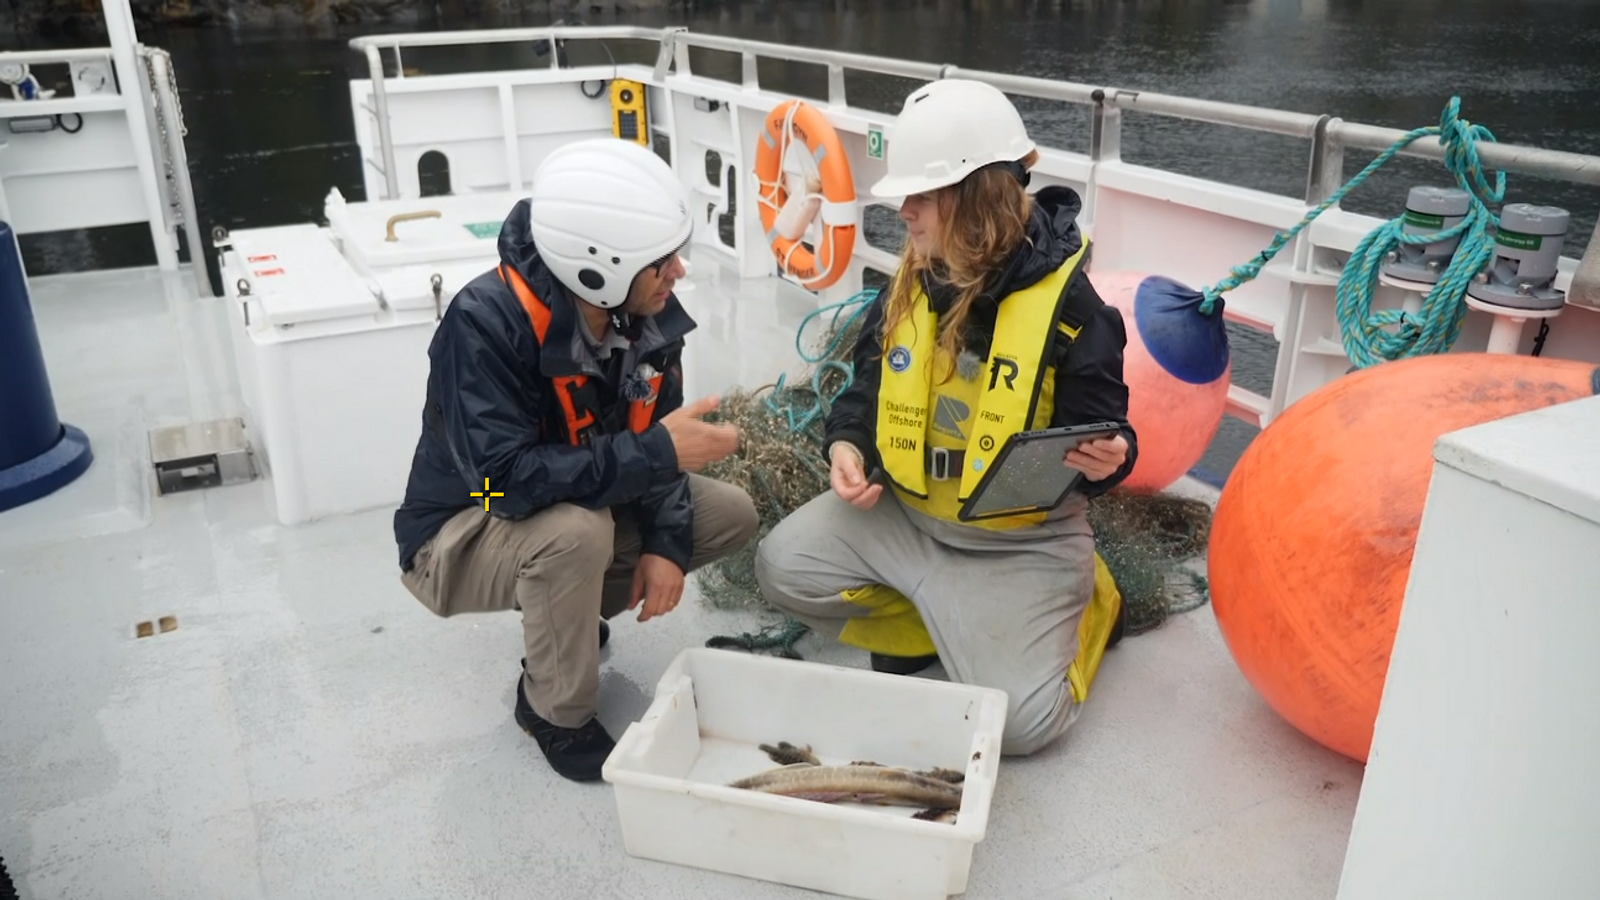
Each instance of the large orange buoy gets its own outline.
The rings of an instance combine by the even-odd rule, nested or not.
[[[1127,271],[1092,271],[1088,277],[1103,300],[1121,311],[1127,335],[1122,377],[1129,390],[1129,420],[1138,439],[1138,455],[1133,469],[1120,486],[1120,490],[1150,494],[1167,488],[1198,464],[1221,424],[1232,374],[1230,352],[1220,302],[1210,315],[1198,310],[1204,295],[1166,277]]]
[[[1451,431],[1595,394],[1599,388],[1594,364],[1511,354],[1437,354],[1389,362],[1342,377],[1293,404],[1252,442],[1225,483],[1212,524],[1208,561],[1212,606],[1226,644],[1246,679],[1274,710],[1313,741],[1357,761],[1366,762],[1431,474],[1435,441]]]

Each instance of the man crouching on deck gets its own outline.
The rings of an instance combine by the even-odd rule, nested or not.
[[[500,265],[464,286],[445,313],[429,348],[430,369],[422,425],[404,500],[393,518],[404,586],[438,616],[521,609],[526,641],[514,718],[536,741],[555,771],[571,780],[595,780],[615,743],[596,718],[599,652],[610,636],[606,620],[641,603],[640,622],[671,612],[680,600],[686,573],[740,549],[759,527],[754,504],[741,489],[691,473],[737,450],[737,428],[699,421],[717,405],[714,397],[684,406],[681,358],[685,335],[695,327],[671,290],[685,270],[678,254],[692,231],[686,195],[667,164],[646,148],[618,138],[573,143],[552,153],[537,170],[529,199],[516,204],[499,234]]]

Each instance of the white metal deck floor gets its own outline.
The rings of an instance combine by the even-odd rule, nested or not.
[[[147,428],[236,412],[219,301],[188,298],[189,279],[135,271],[36,279],[33,298],[60,416],[92,435],[97,463],[81,481],[42,501],[0,515],[0,847],[25,899],[201,898],[205,900],[487,897],[768,898],[817,894],[626,857],[609,787],[559,779],[511,718],[521,628],[515,613],[437,620],[399,585],[388,508],[287,529],[271,518],[265,482],[156,498],[148,485]],[[1361,767],[1316,747],[1274,716],[1237,673],[1206,607],[1125,642],[1106,659],[1093,701],[1066,740],[1034,758],[1003,762],[989,832],[975,856],[968,898],[1333,898],[1361,778]],[[794,329],[807,306],[764,285],[697,275],[698,287],[684,299],[700,321],[692,392],[763,383],[794,355]],[[760,626],[760,616],[712,611],[692,598],[670,617],[643,625],[620,616],[603,661],[601,718],[616,735],[647,707],[657,676],[681,648]],[[801,642],[806,656],[863,667],[864,653]],[[172,615],[176,631],[135,640],[135,622]]]

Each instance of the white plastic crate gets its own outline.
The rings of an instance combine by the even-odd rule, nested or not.
[[[1007,697],[998,690],[723,650],[693,648],[682,651],[660,679],[653,703],[641,720],[629,726],[603,768],[603,776],[614,788],[625,848],[629,855],[869,900],[938,900],[965,891],[974,848],[985,836],[998,768]],[[954,823],[916,820],[914,808],[811,801],[728,787],[728,782],[776,767],[758,745],[784,742],[810,747],[824,765],[863,760],[920,770],[940,767],[965,771],[962,803]]]

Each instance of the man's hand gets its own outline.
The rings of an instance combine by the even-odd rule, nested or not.
[[[729,424],[718,425],[702,422],[700,417],[715,410],[720,400],[714,395],[683,406],[662,418],[661,423],[667,430],[672,439],[681,471],[696,472],[713,462],[720,461],[738,450],[740,442],[740,433],[737,426]]]
[[[1100,481],[1115,473],[1125,461],[1129,447],[1127,440],[1122,434],[1107,438],[1103,438],[1079,444],[1065,455],[1064,464],[1079,469],[1088,481]]]
[[[636,567],[628,605],[629,610],[637,608],[643,599],[644,605],[637,620],[643,622],[671,611],[676,608],[681,598],[684,585],[684,573],[675,563],[663,557],[651,554],[642,554]]]
[[[862,457],[853,445],[844,442],[834,443],[830,451],[831,457],[830,483],[833,489],[840,497],[860,509],[871,509],[882,495],[883,485],[869,483],[865,474]]]

